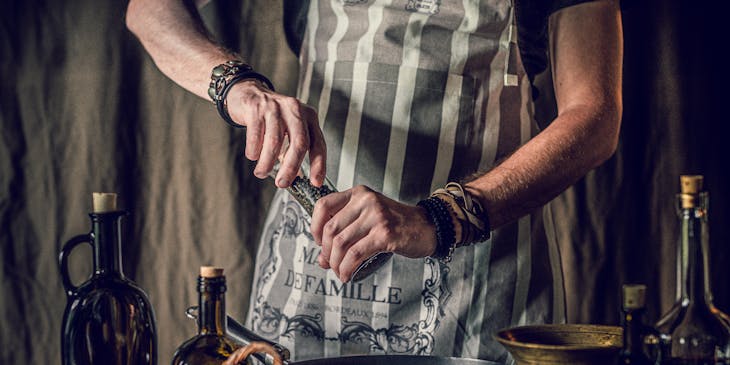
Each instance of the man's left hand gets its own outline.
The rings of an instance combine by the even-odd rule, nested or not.
[[[428,218],[424,209],[420,207],[401,203],[391,199],[365,186],[358,186],[347,190],[330,194],[322,198],[316,203],[311,222],[311,231],[317,244],[322,247],[318,260],[320,267],[332,269],[342,282],[347,282],[360,264],[373,255],[380,252],[391,252],[412,258],[429,256],[435,251],[436,243],[435,228]]]

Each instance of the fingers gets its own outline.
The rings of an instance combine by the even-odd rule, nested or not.
[[[262,118],[253,123],[249,123],[246,132],[246,138],[245,155],[249,160],[253,161],[257,161],[260,157],[261,150],[263,145],[263,137],[265,132],[264,128],[265,122]]]
[[[266,132],[263,137],[263,144],[260,157],[254,170],[254,175],[260,178],[266,178],[273,167],[278,160],[279,153],[284,139],[284,134],[281,126],[279,122],[280,118],[280,111],[276,109],[268,111],[264,116]]]
[[[369,230],[365,221],[366,217],[360,216],[356,220],[349,224],[332,237],[331,241],[323,241],[323,246],[322,255],[326,255],[325,247],[330,246],[330,251],[329,256],[324,256],[329,265],[341,281],[345,282],[350,278],[350,274],[346,275],[343,271],[349,269],[342,264],[344,259],[348,254],[352,256],[350,252],[359,241],[368,236]],[[354,254],[359,258],[358,252]]]
[[[312,183],[316,186],[321,186],[324,180],[326,160],[326,146],[322,132],[319,127],[317,112],[294,98],[271,92],[255,82],[241,82],[232,89],[228,99],[229,112],[236,122],[247,127],[246,138],[245,156],[252,161],[257,161],[254,175],[260,178],[266,178],[277,163],[281,162],[275,181],[276,185],[281,188],[287,188],[299,173],[301,164],[306,154],[310,152]],[[282,149],[286,138],[288,138],[288,148]]]
[[[348,190],[344,192],[338,192],[332,193],[318,200],[314,208],[311,221],[310,230],[316,243],[322,245],[325,226],[327,224],[331,221],[333,217],[345,207],[350,200],[352,191]],[[331,225],[329,229],[335,229]]]
[[[338,276],[343,283],[349,281],[352,276],[359,265],[372,256],[380,252],[384,252],[384,249],[379,249],[381,243],[376,238],[374,234],[369,234],[350,246],[338,267],[339,272]]]
[[[283,118],[286,124],[289,143],[275,181],[277,186],[281,188],[286,188],[298,174],[300,167],[305,155],[309,149],[310,143],[309,129],[306,124],[301,115],[299,102],[293,98],[289,98],[284,105],[283,114]]]
[[[302,115],[308,128],[310,140],[309,146],[310,174],[310,180],[313,185],[319,187],[323,185],[326,174],[326,143],[321,128],[320,130],[317,114],[313,109],[303,104],[302,109]]]

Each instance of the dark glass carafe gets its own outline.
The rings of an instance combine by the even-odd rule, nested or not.
[[[723,313],[713,305],[709,276],[709,263],[708,194],[702,190],[702,176],[681,176],[681,192],[677,197],[677,211],[680,219],[681,231],[678,253],[677,274],[679,279],[678,298],[676,303],[660,320],[656,326],[660,334],[662,349],[661,364],[699,365],[710,364],[730,364],[730,328]]]
[[[123,274],[121,256],[121,220],[128,213],[116,209],[116,194],[94,193],[94,210],[90,213],[92,228],[90,233],[77,236],[65,243],[59,257],[62,279],[68,298],[62,326],[62,365],[75,365],[100,364],[107,365],[132,365],[157,364],[157,341],[155,319],[152,307],[146,294],[141,288]],[[94,272],[89,279],[77,287],[71,282],[68,271],[68,257],[73,249],[84,243],[92,245]]]
[[[173,357],[172,365],[207,365],[222,364],[241,344],[234,340],[227,332],[227,319],[225,305],[226,280],[223,274],[223,269],[211,267],[201,267],[198,283],[199,302],[198,313],[198,334],[189,339],[179,346]]]

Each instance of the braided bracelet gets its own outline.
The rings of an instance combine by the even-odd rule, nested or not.
[[[435,252],[431,256],[440,260],[445,263],[451,261],[452,254],[455,248],[455,235],[451,212],[447,203],[437,197],[432,196],[417,203],[417,205],[425,209],[428,217],[434,225],[436,230],[436,240],[437,242]]]
[[[230,116],[227,109],[226,100],[227,95],[233,85],[240,81],[253,79],[258,80],[271,90],[274,91],[273,85],[269,79],[255,71],[252,67],[240,61],[232,60],[214,67],[211,73],[211,81],[209,87],[208,94],[216,105],[219,114],[228,125],[237,128],[244,128],[244,126],[234,122]]]
[[[468,245],[477,242],[485,241],[489,239],[491,230],[489,218],[485,211],[477,200],[472,197],[464,188],[461,184],[454,182],[449,182],[444,188],[438,189],[431,195],[440,198],[451,206],[457,220],[462,228],[460,241],[457,246]]]

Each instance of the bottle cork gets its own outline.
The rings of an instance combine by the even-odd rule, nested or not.
[[[222,277],[223,275],[224,269],[219,267],[209,266],[201,266],[200,269],[200,276],[204,278],[215,278]]]
[[[681,193],[686,194],[698,194],[702,191],[703,185],[703,175],[681,175],[680,177]]]
[[[694,208],[698,206],[698,194],[702,191],[703,185],[703,175],[680,175],[681,200],[681,204],[683,209],[689,209]]]
[[[639,309],[645,307],[645,303],[646,285],[642,284],[627,284],[623,286],[623,307],[626,309]]]
[[[117,210],[117,193],[92,192],[92,213],[101,213],[113,211]]]

